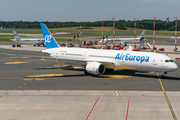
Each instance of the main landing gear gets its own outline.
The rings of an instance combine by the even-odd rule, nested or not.
[[[109,69],[107,67],[105,73],[113,73],[114,71],[114,69]]]

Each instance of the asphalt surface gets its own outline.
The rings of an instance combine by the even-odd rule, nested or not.
[[[162,45],[163,48],[163,45],[168,45],[175,46],[175,40],[173,39],[164,39],[162,40],[155,40],[155,45]],[[153,45],[153,40],[151,41],[145,41],[145,43],[150,43],[148,44]],[[177,45],[179,45],[180,43],[180,39],[177,39]]]
[[[80,66],[69,66],[52,59],[42,59],[48,55],[46,55],[36,51],[17,50],[18,48],[10,49],[12,42],[0,42],[0,45],[5,45],[9,46],[9,49],[0,48],[0,119],[4,120],[19,119],[17,120],[32,119],[71,119],[75,120],[86,119],[90,120],[109,119],[144,120],[145,117],[148,120],[156,119],[157,120],[168,120],[180,118],[180,114],[179,110],[180,106],[179,102],[180,98],[180,69],[174,72],[170,72],[166,75],[166,79],[159,79],[157,73],[150,73],[136,72],[125,70],[119,70],[112,73],[106,73],[105,75],[99,76],[84,75],[84,69]],[[175,61],[180,68],[180,60],[175,60]],[[31,47],[31,50],[34,49],[39,51],[39,48],[35,47]],[[172,55],[175,55],[180,53],[177,53]]]
[[[136,72],[125,70],[119,70],[112,73],[106,73],[107,76],[96,76],[84,75],[84,70],[81,66],[77,66],[73,67],[64,66],[65,64],[59,62],[59,61],[39,58],[35,57],[22,57],[25,55],[44,56],[48,56],[38,52],[26,51],[11,50],[5,49],[0,49],[0,90],[11,90],[15,89],[19,86],[23,86],[18,90],[118,90],[141,91],[162,91],[158,78],[157,73],[150,73]],[[162,82],[166,91],[180,91],[180,68],[174,72],[170,72],[166,75],[166,79],[163,79]],[[45,75],[50,74],[55,76],[45,77],[32,77],[32,75]],[[22,85],[28,80],[32,82],[25,86]],[[180,60],[175,60],[176,64],[180,67]],[[56,76],[56,74],[63,74],[63,76]],[[11,54],[17,54],[23,56],[11,55]],[[9,63],[7,62],[15,62],[17,63]],[[18,64],[17,62],[21,62],[23,63]],[[8,43],[2,43],[5,44],[10,44]]]

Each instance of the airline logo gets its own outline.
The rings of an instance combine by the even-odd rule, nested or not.
[[[52,36],[50,35],[46,35],[45,38],[45,42],[51,43],[50,42],[52,41],[50,40]]]
[[[128,54],[123,55],[123,53],[119,54],[121,53],[118,53],[115,58],[116,61],[116,59],[119,60],[132,61],[136,61],[141,63],[142,64],[144,62],[149,62],[149,56],[139,56]]]

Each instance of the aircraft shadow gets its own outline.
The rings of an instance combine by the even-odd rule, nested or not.
[[[49,68],[36,68],[33,70],[40,70],[51,69],[55,69],[68,70],[80,71],[84,71],[83,67],[81,70],[81,68],[75,69],[72,67],[62,67],[64,68],[60,67],[62,68],[58,67],[60,68],[56,67],[53,67]]]
[[[158,73],[151,73],[143,71],[139,71],[127,70],[119,70],[115,71],[111,74],[116,75],[129,75],[135,77],[150,78],[158,78],[161,76],[158,77],[156,74]],[[174,80],[180,80],[180,78],[178,77],[172,77],[167,75],[169,74],[165,75],[165,79]]]
[[[135,77],[148,78],[152,78],[156,79],[160,78],[156,75],[156,73],[151,74],[148,72],[141,71],[125,70],[117,70],[113,72],[105,72],[104,76],[105,75],[125,75]],[[36,70],[49,69],[56,69],[69,70],[78,71],[82,71],[83,73],[81,74],[70,75],[56,76],[53,77],[74,77],[85,76],[89,76],[99,78],[109,78],[111,77],[101,76],[89,74],[84,74],[84,72],[83,71],[85,70],[82,68],[74,69],[73,67],[69,66],[66,67],[58,67],[42,68],[35,68]],[[165,76],[165,81],[166,79],[171,80],[180,80],[180,78],[178,77],[173,77],[166,75]]]

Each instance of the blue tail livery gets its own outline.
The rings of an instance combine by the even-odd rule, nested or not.
[[[40,24],[44,38],[47,50],[48,49],[55,48],[59,48],[59,46],[54,38],[51,34],[47,27],[44,23],[40,23]]]

